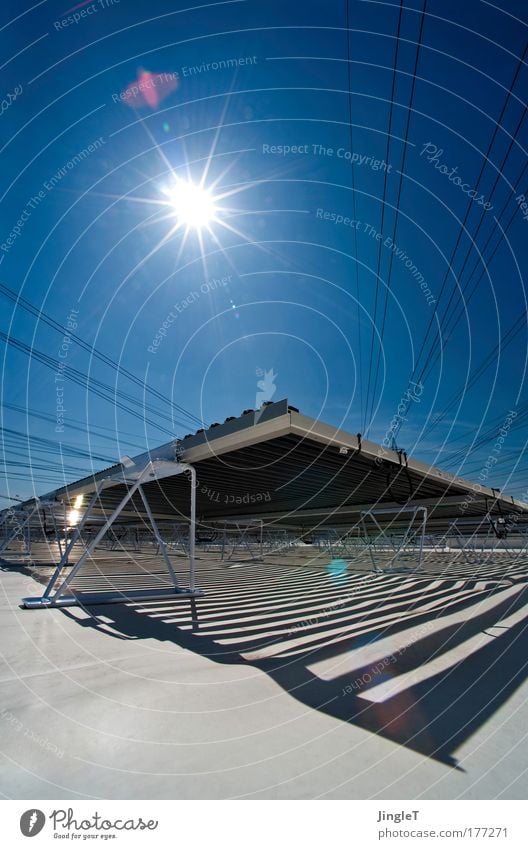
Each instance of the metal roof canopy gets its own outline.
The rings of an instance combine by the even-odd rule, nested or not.
[[[484,517],[486,513],[528,515],[528,505],[503,495],[494,490],[455,476],[391,450],[301,414],[284,399],[255,412],[250,411],[235,419],[183,439],[174,441],[134,458],[133,464],[140,469],[151,460],[178,460],[192,466],[197,474],[197,517],[202,524],[224,519],[262,518],[265,522],[302,529],[323,524],[340,525],[353,523],[360,519],[361,512],[376,506],[393,507],[395,516],[403,505],[416,504],[427,507],[432,524],[455,518]],[[144,489],[153,513],[158,520],[189,519],[188,488],[181,476],[168,476],[145,484]],[[79,494],[90,494],[100,478],[127,473],[122,464],[113,467],[48,494],[47,498],[72,500]],[[126,483],[101,493],[98,508],[104,514],[119,503],[126,491]],[[120,518],[136,519],[146,514],[141,499],[133,497]]]
[[[171,576],[175,577],[156,523],[160,520],[184,520],[190,524],[190,585],[187,594],[196,594],[193,579],[196,518],[203,527],[228,520],[260,519],[269,524],[293,528],[305,533],[323,525],[333,526],[360,523],[362,513],[380,508],[390,524],[413,506],[425,508],[439,526],[455,516],[485,520],[489,515],[517,517],[528,515],[528,505],[410,458],[402,451],[395,452],[304,415],[283,400],[193,434],[171,442],[48,494],[46,500],[70,501],[80,494],[91,494],[90,502],[73,536],[77,541],[83,528],[92,523],[100,529],[54,598],[50,592],[67,562],[70,543],[42,599],[25,599],[26,606],[48,606],[54,603],[77,603],[76,597],[65,597],[63,592],[104,534],[119,517],[120,523],[141,520],[152,527]],[[108,594],[96,596],[99,601],[129,600],[133,595]],[[188,482],[182,472],[190,473],[190,495]]]

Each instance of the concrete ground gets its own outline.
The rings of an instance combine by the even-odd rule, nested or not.
[[[6,564],[1,571],[0,645],[2,650],[0,724],[0,790],[7,798],[328,798],[449,799],[526,798],[528,767],[527,600],[528,562],[495,557],[481,564],[430,559],[424,571],[377,574],[339,560],[329,565],[300,552],[290,552],[258,562],[216,563],[207,555],[200,563],[199,582],[207,594],[194,602],[182,599],[43,610],[20,609],[21,597],[41,595],[42,587],[26,569]],[[134,570],[150,575],[156,562],[132,555],[119,561],[120,580],[127,581]],[[113,564],[108,552],[91,569],[101,575]]]

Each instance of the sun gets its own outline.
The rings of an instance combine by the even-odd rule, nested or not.
[[[200,231],[209,227],[216,218],[217,210],[212,193],[205,188],[188,180],[176,179],[172,185],[165,188],[171,210],[177,219],[178,225],[185,228]]]
[[[219,127],[202,171],[194,177],[190,168],[202,160],[182,161],[176,166],[185,170],[185,175],[181,177],[147,128],[147,132],[164,165],[163,178],[159,173],[151,179],[156,191],[151,195],[135,195],[128,193],[124,196],[104,195],[138,205],[153,205],[159,209],[138,226],[164,225],[165,232],[153,245],[134,268],[134,272],[173,240],[177,240],[176,263],[178,263],[186,247],[198,249],[204,270],[207,274],[207,256],[210,248],[214,247],[225,254],[223,239],[226,235],[246,243],[253,243],[252,238],[231,221],[247,213],[237,205],[231,207],[231,199],[256,186],[258,182],[235,182],[231,185],[223,185],[225,178],[238,160],[233,159],[211,179],[210,171],[216,155],[216,149],[221,127]],[[142,185],[149,183],[148,178]]]

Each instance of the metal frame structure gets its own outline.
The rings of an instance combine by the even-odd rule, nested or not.
[[[63,553],[64,538],[61,534],[56,515],[58,509],[65,515],[65,504],[48,500],[35,499],[35,501],[23,507],[11,508],[6,511],[0,522],[0,527],[4,528],[4,539],[0,545],[0,559],[24,558],[32,560],[32,544],[35,540],[35,529],[34,522],[43,539],[49,542],[45,529],[45,513],[47,509],[52,520],[54,537],[61,557]],[[23,543],[23,549],[10,549],[10,545],[17,540]],[[66,519],[64,519],[64,532],[66,535]],[[10,524],[14,524],[10,532]]]
[[[96,485],[89,503],[66,546],[59,563],[50,579],[42,597],[23,599],[23,605],[28,608],[77,605],[81,602],[93,604],[181,595],[192,597],[204,594],[195,586],[195,539],[196,517],[196,471],[188,464],[164,460],[151,460],[141,468],[128,469],[125,474],[100,479]],[[122,593],[115,591],[65,595],[82,567],[94,552],[96,547],[119,516],[136,492],[139,493],[173,586],[167,590],[157,590]],[[145,483],[188,472],[191,476],[191,501],[189,531],[189,588],[180,587],[164,541],[160,534],[153,514],[143,489]],[[93,509],[103,490],[124,483],[128,491],[85,548],[84,552],[58,588],[57,583],[63,574],[74,546],[81,541],[82,531],[92,514]]]
[[[360,528],[360,524],[356,523],[350,528],[343,529],[329,528],[320,530],[316,535],[315,544],[317,548],[326,550],[332,558],[344,558],[350,560],[354,560],[365,551],[369,540],[359,534]]]
[[[234,521],[232,522],[226,521],[222,529],[221,560],[230,560],[239,548],[245,549],[252,560],[263,560],[263,521],[260,520],[242,522]],[[256,555],[251,546],[252,533],[256,528],[258,532],[256,539],[258,551]],[[226,549],[230,546],[231,549],[226,557]]]
[[[415,554],[417,550],[417,562],[415,568],[419,570],[423,565],[423,560],[425,533],[427,520],[427,508],[423,506],[402,506],[397,513],[411,513],[410,519],[401,536],[399,544],[395,544],[394,536],[388,534],[386,528],[382,528],[376,517],[389,514],[394,515],[394,511],[390,508],[376,508],[361,512],[361,523],[366,540],[374,571],[379,573],[388,571],[393,569],[398,559],[408,552],[410,546]],[[384,568],[380,566],[375,557],[375,552],[385,552],[392,550],[393,554]],[[376,537],[371,537],[366,526],[366,519],[371,519],[377,530]],[[414,526],[415,519],[421,514],[417,530]]]
[[[39,510],[38,501],[30,510],[19,510],[9,514],[4,523],[6,533],[4,540],[0,546],[0,557],[4,554],[15,540],[22,540],[24,545],[24,550],[10,551],[10,556],[31,556],[31,538],[29,524],[33,515]],[[9,519],[15,516],[15,526],[9,533]],[[20,515],[20,521],[17,519]]]

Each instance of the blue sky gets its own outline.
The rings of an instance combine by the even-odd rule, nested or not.
[[[273,371],[270,394],[274,401],[284,397],[307,414],[382,441],[413,379],[421,384],[395,439],[409,454],[477,480],[502,430],[503,438],[487,482],[519,497],[526,491],[525,426],[526,307],[524,285],[528,220],[518,195],[528,192],[528,172],[524,173],[528,128],[523,119],[528,70],[520,61],[528,36],[525,3],[428,0],[413,83],[423,0],[407,0],[400,17],[400,2],[349,1],[347,54],[346,2],[228,2],[197,5],[159,0],[97,0],[70,11],[69,1],[39,3],[3,3],[0,35],[3,45],[0,283],[33,306],[33,313],[1,294],[3,469],[2,494],[24,496],[44,491],[128,454],[254,406],[262,373]],[[162,191],[178,176],[200,181],[205,171],[220,211],[210,233],[170,234],[175,222]],[[125,103],[119,96],[144,72],[178,81],[174,89],[155,78],[156,103]],[[37,317],[35,307],[61,326],[66,324],[108,361],[96,357]]]

